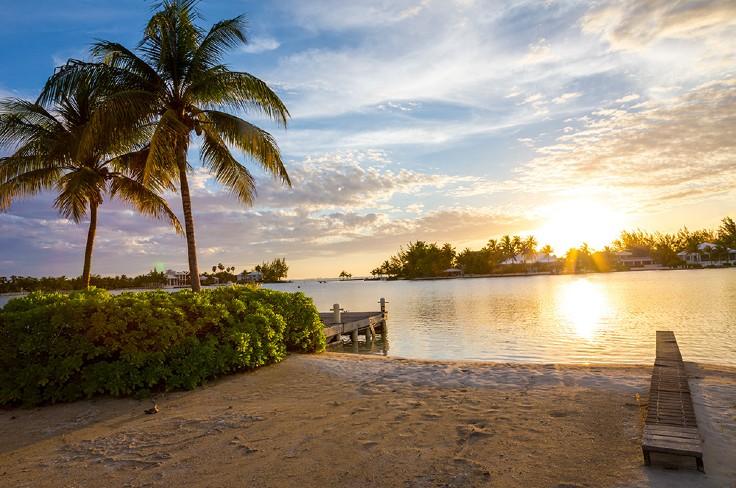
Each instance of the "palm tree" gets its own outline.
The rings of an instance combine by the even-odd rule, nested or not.
[[[231,190],[244,204],[251,204],[255,193],[254,179],[249,170],[232,155],[230,147],[237,148],[267,171],[287,185],[291,185],[276,142],[269,133],[226,110],[262,114],[286,128],[289,112],[282,101],[263,81],[248,73],[231,71],[221,62],[225,52],[246,42],[245,18],[241,16],[218,22],[206,32],[193,23],[197,15],[196,0],[163,0],[145,28],[144,35],[135,52],[116,42],[102,41],[93,44],[92,54],[100,63],[73,62],[56,74],[46,88],[44,96],[53,97],[73,86],[81,72],[92,72],[93,76],[114,77],[117,92],[107,100],[110,117],[99,117],[94,124],[98,134],[123,126],[151,124],[155,127],[150,142],[150,150],[145,165],[144,177],[159,173],[168,175],[170,182],[178,182],[182,199],[192,290],[200,290],[192,209],[187,173],[191,168],[186,159],[192,135],[201,136],[200,156],[203,164],[220,184]]]
[[[534,236],[530,235],[523,239],[520,246],[521,252],[523,254],[525,261],[532,259],[536,252],[536,247],[538,243],[537,242]]]
[[[541,253],[547,258],[549,258],[553,252],[553,248],[549,244],[545,244],[540,250]]]
[[[150,178],[146,185],[139,179],[140,173],[134,168],[148,155],[145,148],[115,157],[131,145],[135,134],[118,131],[96,138],[91,138],[90,121],[104,96],[102,87],[80,79],[74,90],[61,98],[51,111],[40,104],[20,99],[7,99],[0,102],[0,147],[12,148],[12,155],[0,159],[0,210],[7,209],[14,198],[32,195],[52,188],[59,192],[54,204],[63,216],[78,224],[89,211],[89,224],[81,282],[85,288],[90,286],[91,260],[97,224],[98,209],[107,193],[111,198],[116,196],[131,204],[144,215],[167,218],[177,231],[181,232],[179,221],[164,199],[157,193],[165,187],[155,178]]]

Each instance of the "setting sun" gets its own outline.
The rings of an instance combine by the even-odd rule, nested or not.
[[[593,199],[580,198],[550,206],[544,213],[545,224],[535,232],[539,237],[539,242],[543,244],[549,243],[559,255],[564,254],[568,249],[579,246],[584,242],[593,248],[599,249],[616,239],[621,229],[625,227],[626,223],[622,213],[615,210],[611,207]]]

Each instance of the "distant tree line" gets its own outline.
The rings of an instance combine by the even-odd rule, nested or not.
[[[736,249],[736,224],[731,217],[725,217],[717,230],[706,229],[691,231],[685,227],[675,233],[649,233],[638,229],[633,231],[622,231],[618,239],[600,250],[594,250],[585,243],[576,248],[570,248],[563,257],[553,259],[553,249],[549,244],[537,249],[538,242],[534,236],[505,235],[498,239],[490,239],[485,246],[478,250],[465,249],[458,253],[450,243],[439,244],[422,241],[411,242],[400,248],[399,252],[371,271],[372,276],[394,278],[408,278],[438,277],[448,274],[448,270],[457,268],[465,274],[475,275],[526,272],[601,272],[624,269],[618,262],[616,253],[620,251],[630,251],[632,256],[651,257],[655,263],[669,267],[685,266],[685,262],[679,258],[678,253],[684,251],[702,254],[706,260],[726,260],[729,248]],[[704,242],[713,243],[715,248],[702,250],[697,247]]]
[[[81,277],[70,278],[65,276],[50,277],[14,276],[0,276],[0,293],[28,292],[33,291],[63,291],[83,289],[87,287],[86,281]],[[153,270],[146,274],[131,277],[124,275],[106,277],[93,274],[90,278],[91,286],[107,289],[158,288],[166,286],[166,276],[164,272]],[[285,258],[277,258],[272,261],[255,266],[254,270],[262,274],[262,282],[277,282],[286,278],[288,273],[288,266]],[[211,285],[219,283],[234,283],[238,281],[235,271],[236,266],[226,266],[221,262],[211,268],[212,272],[206,272],[201,275],[203,285]],[[245,269],[244,274],[249,273]]]
[[[526,262],[539,252],[551,255],[552,251],[550,245],[545,245],[538,252],[536,239],[532,236],[524,237],[506,235],[497,240],[492,238],[481,250],[464,249],[459,254],[450,243],[439,244],[422,241],[410,242],[404,249],[403,245],[397,254],[391,257],[370,273],[375,276],[410,278],[434,277],[445,275],[450,269],[458,268],[467,274],[487,274],[500,271],[499,266],[505,262],[509,262],[503,272],[534,270],[541,271],[542,264],[531,265]]]
[[[13,275],[8,277],[0,276],[0,293],[40,291],[61,291],[81,289],[85,288],[86,284],[82,277],[70,278],[65,276],[55,277],[45,277],[17,276]],[[109,277],[94,275],[90,277],[91,286],[108,289],[149,288],[157,288],[166,285],[165,273],[153,270],[147,274],[131,277],[124,275]]]

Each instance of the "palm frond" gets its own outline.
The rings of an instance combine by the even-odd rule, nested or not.
[[[283,163],[277,143],[269,133],[233,115],[212,110],[202,112],[202,128],[211,131],[215,130],[225,142],[239,149],[256,161],[262,168],[291,187],[291,182],[286,169]]]
[[[45,167],[22,172],[13,177],[0,179],[0,210],[5,210],[11,206],[12,199],[35,195],[41,191],[52,188],[62,173],[61,169],[54,167]],[[5,160],[11,158],[4,158],[0,160],[0,166],[2,166]]]
[[[177,155],[175,149],[182,140],[189,137],[189,130],[178,118],[175,112],[171,108],[165,112],[156,125],[154,132],[149,145],[149,149],[143,173],[143,181],[147,184],[158,175],[162,175],[166,173],[171,174],[171,178],[178,178],[178,168]]]
[[[26,100],[14,98],[0,100],[0,147],[20,147],[33,141],[57,137],[59,133],[67,133],[66,128],[42,106]]]
[[[107,161],[107,166],[114,172],[137,180],[142,182],[146,168],[146,164],[150,151],[149,145],[144,148],[117,156]],[[150,181],[146,184],[152,191],[160,192],[166,190],[174,191],[176,188],[167,172],[162,173],[152,173],[148,176]]]
[[[190,70],[188,74],[188,80],[190,81],[201,73],[218,64],[227,51],[247,42],[245,31],[246,25],[245,17],[241,15],[232,19],[225,20],[218,22],[212,26],[208,33],[203,38],[194,54]]]
[[[117,196],[132,205],[141,213],[145,215],[161,219],[167,219],[178,234],[183,234],[183,229],[176,215],[169,206],[166,200],[145,185],[135,179],[124,176],[118,176],[112,179],[110,186],[110,191],[111,197]]]
[[[128,90],[122,89],[113,95],[107,97],[97,105],[84,129],[79,142],[79,150],[81,154],[117,154],[127,151],[132,147],[143,143],[151,137],[153,124],[157,118],[157,112],[158,106],[156,94],[145,90]]]
[[[101,174],[90,168],[84,167],[77,170],[69,172],[60,177],[56,184],[59,190],[59,194],[56,199],[54,204],[63,216],[72,220],[76,223],[80,222],[84,216],[91,201],[98,204],[102,203],[102,193],[104,192],[106,183]]]
[[[211,108],[216,109],[225,107],[243,111],[247,113],[256,112],[266,116],[281,126],[286,127],[290,114],[284,103],[272,89],[263,81],[248,73],[229,71],[226,67],[219,65],[208,70],[191,83],[187,90],[186,99],[196,105],[201,105],[205,108]]]
[[[91,51],[93,56],[101,61],[107,66],[114,68],[112,73],[117,79],[117,84],[122,85],[130,89],[145,89],[154,90],[162,84],[161,80],[157,72],[147,63],[133,52],[120,43],[108,41],[99,41],[94,43]]]
[[[203,141],[201,149],[201,158],[204,164],[214,175],[216,180],[235,194],[241,202],[251,205],[256,194],[255,181],[250,172],[233,157],[225,142],[220,136],[215,128],[211,126],[204,126],[203,131]]]

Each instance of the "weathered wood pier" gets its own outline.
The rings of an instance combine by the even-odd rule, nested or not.
[[[645,464],[651,464],[650,452],[694,457],[698,471],[704,471],[702,443],[699,434],[686,371],[673,331],[656,331],[656,356],[650,388],[647,417],[645,423],[642,444],[642,448]]]
[[[379,302],[381,311],[357,312],[344,311],[339,304],[334,304],[332,312],[320,313],[320,318],[325,325],[324,332],[328,343],[341,341],[343,335],[349,335],[353,343],[357,344],[359,335],[364,335],[367,341],[376,339],[378,333],[385,340],[385,335],[387,331],[386,319],[387,321],[386,301],[382,297]]]

